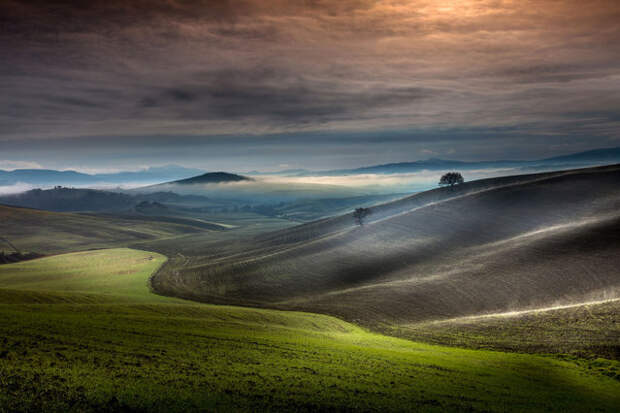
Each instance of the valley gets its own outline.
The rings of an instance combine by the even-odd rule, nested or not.
[[[620,0],[501,0],[94,0],[0,0],[0,413],[184,413],[188,412],[429,413],[620,413]]]

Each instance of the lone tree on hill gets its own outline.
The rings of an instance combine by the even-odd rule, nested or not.
[[[440,180],[439,183],[440,186],[446,186],[446,185],[451,187],[455,185],[464,183],[464,179],[462,175],[458,172],[450,172],[443,175]]]
[[[356,225],[363,226],[364,222],[364,220],[370,213],[370,209],[366,208],[357,208],[353,213],[353,217],[355,221]]]

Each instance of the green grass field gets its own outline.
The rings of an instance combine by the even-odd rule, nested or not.
[[[74,299],[77,304],[82,303],[80,299],[96,297],[98,302],[150,303],[155,302],[182,302],[182,300],[151,294],[147,287],[148,277],[166,261],[165,257],[159,254],[123,248],[117,248],[65,254],[11,265],[0,266],[0,286],[7,297],[15,294],[14,290],[19,290],[22,302],[26,301],[29,294],[33,297],[40,297],[44,296],[70,298]],[[55,303],[53,298],[49,303]]]
[[[127,249],[112,249],[66,254],[0,267],[0,412],[31,411],[119,411],[278,410],[475,411],[617,411],[620,406],[619,364],[607,360],[577,361],[530,355],[460,349],[415,343],[368,332],[356,326],[325,315],[200,304],[154,295],[148,290],[148,278],[166,259],[159,254]]]

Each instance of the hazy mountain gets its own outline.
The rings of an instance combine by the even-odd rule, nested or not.
[[[62,171],[43,169],[21,169],[17,170],[9,171],[0,170],[0,185],[10,185],[20,183],[39,185],[50,185],[71,184],[76,185],[91,184],[97,181],[94,176],[74,171]]]
[[[426,170],[437,170],[458,169],[462,170],[477,169],[509,168],[540,169],[550,168],[561,164],[567,167],[585,165],[607,164],[620,162],[620,147],[614,148],[605,148],[593,150],[562,156],[531,161],[521,160],[503,160],[468,162],[464,161],[439,159],[433,158],[419,161],[383,164],[357,168],[303,173],[298,171],[297,174],[314,175],[344,175],[367,174],[385,174],[408,173]]]
[[[526,162],[518,161],[496,161],[468,162],[452,160],[436,159],[432,158],[430,159],[411,162],[393,163],[363,167],[359,168],[325,171],[317,173],[317,175],[345,175],[368,174],[384,174],[407,173],[425,170],[470,169],[474,169],[506,167],[517,167]]]
[[[620,158],[620,147],[616,147],[614,148],[604,148],[587,151],[569,155],[549,158],[542,160],[546,162],[586,162],[590,161],[599,162],[607,162],[605,161],[617,162]]]
[[[89,174],[73,171],[61,171],[45,169],[19,169],[11,171],[0,170],[0,186],[4,186],[13,185],[18,183],[43,186],[72,185],[122,184],[129,183],[148,183],[163,182],[181,179],[204,173],[204,170],[173,165],[153,167],[138,171],[128,171],[115,173],[93,174]]]

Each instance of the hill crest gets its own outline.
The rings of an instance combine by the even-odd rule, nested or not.
[[[231,173],[223,172],[210,172],[188,178],[174,181],[163,184],[163,185],[172,184],[180,184],[182,185],[195,184],[228,183],[231,182],[252,181],[253,179],[248,177]]]

